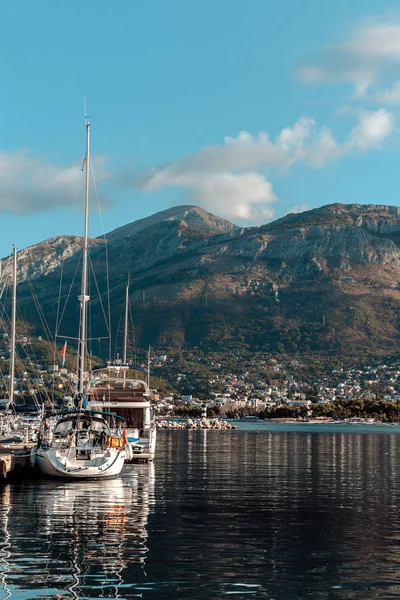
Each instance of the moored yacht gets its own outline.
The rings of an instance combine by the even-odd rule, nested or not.
[[[41,473],[47,476],[73,479],[90,478],[102,478],[116,476],[121,472],[126,455],[125,447],[127,443],[123,417],[115,415],[88,411],[84,378],[85,374],[85,360],[87,352],[87,330],[88,302],[90,298],[88,294],[88,221],[89,207],[90,123],[86,121],[85,126],[86,130],[85,183],[85,203],[81,291],[79,298],[80,306],[78,349],[78,384],[74,404],[77,410],[48,415],[43,419],[36,454],[36,463]]]
[[[156,426],[151,407],[151,394],[148,384],[144,378],[148,373],[145,368],[135,365],[124,364],[120,363],[108,363],[92,370],[89,381],[88,394],[88,407],[94,410],[107,410],[117,414],[125,419],[129,448],[127,448],[127,460],[144,462],[153,460],[156,446]],[[142,375],[141,379],[138,374]]]
[[[41,473],[47,476],[52,477],[73,479],[114,477],[121,472],[126,455],[125,448],[125,440],[123,436],[124,419],[114,414],[85,410],[75,410],[51,414],[43,420],[36,452],[36,463]]]

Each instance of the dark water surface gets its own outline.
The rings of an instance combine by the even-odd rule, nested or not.
[[[0,484],[0,599],[69,598],[217,599],[230,597],[278,600],[311,599],[400,599],[400,427],[353,426],[259,426],[250,422],[243,431],[159,431],[156,464],[126,466],[121,477],[111,481],[65,483],[41,480]]]

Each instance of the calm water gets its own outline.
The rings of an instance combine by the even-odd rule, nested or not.
[[[400,599],[400,427],[280,425],[264,426],[248,423],[242,431],[160,431],[155,466],[140,465],[126,466],[121,478],[112,481],[65,483],[40,480],[0,485],[0,599],[71,598],[215,599],[228,597],[283,600],[312,599]]]

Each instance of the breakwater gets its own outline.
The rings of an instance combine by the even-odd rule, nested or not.
[[[199,419],[188,419],[184,422],[180,422],[167,420],[158,421],[156,425],[160,429],[180,430],[189,429],[191,430],[196,429],[210,429],[221,430],[238,429],[237,425],[233,425],[226,421],[215,418],[208,419],[206,418],[201,418]]]

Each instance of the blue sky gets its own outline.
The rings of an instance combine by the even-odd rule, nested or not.
[[[278,3],[265,0],[56,0],[0,0],[0,60],[2,91],[0,95],[0,255],[8,255],[14,242],[20,249],[58,234],[81,234],[82,177],[80,171],[84,150],[83,98],[85,94],[92,125],[92,158],[105,231],[178,204],[196,204],[242,225],[259,224],[293,211],[335,202],[397,204],[399,187],[400,13],[394,2],[375,2],[364,0],[325,2],[318,0],[282,0]],[[89,232],[94,236],[102,234],[101,220],[94,209]]]

